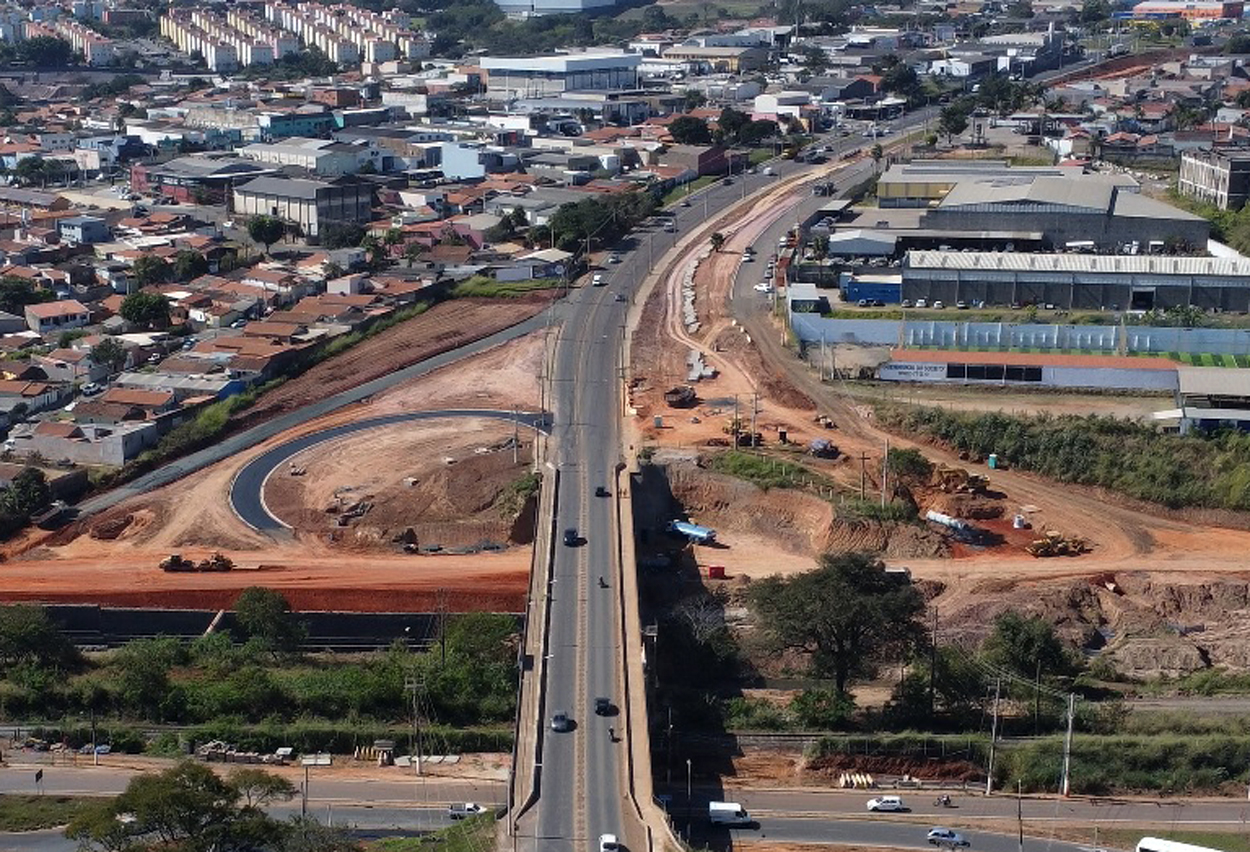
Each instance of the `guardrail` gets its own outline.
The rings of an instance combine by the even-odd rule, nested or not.
[[[521,699],[518,708],[508,795],[509,818],[507,828],[509,834],[516,835],[518,821],[537,801],[541,785],[541,757],[546,728],[544,724],[546,701],[547,646],[551,615],[550,585],[553,579],[560,472],[554,465],[549,465],[547,474],[543,475],[537,518],[548,518],[550,523],[537,525],[524,639],[522,643],[523,655],[528,650],[532,662],[527,679],[523,660],[521,667]],[[521,754],[522,725],[532,725],[534,749]],[[536,601],[542,607],[541,626],[536,638],[532,628],[532,607]],[[529,788],[519,806],[516,801],[518,776],[529,779]],[[538,648],[529,649],[535,640]]]

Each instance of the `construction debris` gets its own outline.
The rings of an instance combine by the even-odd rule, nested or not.
[[[1046,531],[1043,536],[1026,545],[1025,550],[1032,556],[1040,558],[1060,556],[1075,556],[1090,552],[1090,544],[1084,539],[1079,537],[1065,537],[1062,533],[1055,531]]]
[[[693,407],[697,402],[697,396],[693,387],[687,386],[679,386],[666,391],[664,395],[665,402],[671,407],[678,408],[686,408]]]
[[[982,492],[989,484],[988,478],[982,475],[969,473],[966,469],[941,465],[934,467],[930,485],[946,493],[966,493],[970,494]]]
[[[691,349],[687,358],[687,364],[688,368],[687,381],[695,382],[705,379],[712,379],[716,377],[717,373],[715,368],[707,366],[703,358],[702,353],[695,349]]]

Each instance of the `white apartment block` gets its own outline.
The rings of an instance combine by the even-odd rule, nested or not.
[[[404,15],[394,10],[380,13],[347,5],[328,5],[310,2],[288,3],[276,0],[265,3],[265,18],[275,24],[294,33],[307,44],[315,44],[333,57],[334,51],[326,49],[323,43],[341,42],[351,45],[357,54],[354,61],[383,62],[398,59],[421,59],[429,56],[429,42],[424,36],[411,30]],[[350,55],[349,51],[338,49],[342,55]],[[336,60],[347,65],[348,60]]]
[[[288,43],[277,38],[279,32],[263,24],[245,29],[237,26],[235,22],[207,10],[183,8],[173,10],[160,18],[161,34],[176,44],[181,51],[188,53],[198,52],[203,55],[210,70],[227,72],[243,66],[272,64],[277,57],[293,51]]]
[[[62,19],[47,19],[42,22],[26,21],[24,34],[27,39],[42,36],[56,37],[68,41],[76,51],[82,54],[87,64],[93,66],[103,66],[112,64],[116,56],[113,41],[73,19]]]

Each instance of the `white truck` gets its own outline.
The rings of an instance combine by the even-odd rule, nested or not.
[[[711,801],[708,806],[709,821],[714,825],[737,826],[750,826],[754,824],[749,814],[739,803]]]

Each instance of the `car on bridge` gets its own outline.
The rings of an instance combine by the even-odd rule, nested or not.
[[[577,546],[580,541],[579,531],[575,527],[564,529],[563,542],[565,546],[572,547]]]
[[[601,834],[599,838],[599,852],[616,852],[620,849],[618,841],[616,836],[611,834]]]
[[[609,716],[614,715],[615,708],[609,698],[600,696],[595,698],[594,703],[594,711],[596,715],[603,716]]]
[[[550,724],[552,731],[561,733],[570,731],[572,728],[572,722],[566,711],[557,711],[553,716]]]

